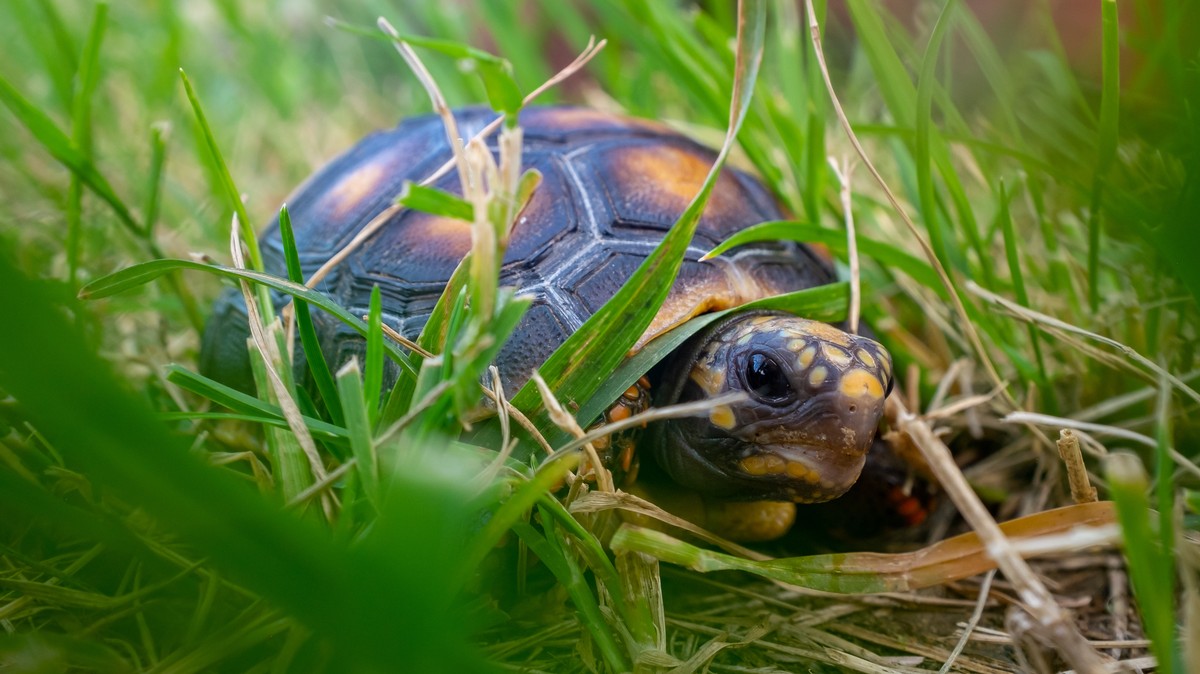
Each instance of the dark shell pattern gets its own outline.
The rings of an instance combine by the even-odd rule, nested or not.
[[[512,392],[573,332],[617,291],[687,207],[715,159],[715,153],[661,125],[579,108],[536,108],[523,112],[524,167],[540,170],[544,180],[517,219],[503,263],[501,280],[535,301],[498,358],[506,390]],[[767,242],[744,246],[707,262],[698,261],[705,252],[735,232],[755,224],[784,217],[773,198],[755,178],[727,167],[716,185],[673,289],[642,342],[691,316],[736,305],[768,295],[806,288],[833,280],[829,265],[806,247],[786,242]],[[408,119],[392,130],[374,133],[316,173],[288,199],[306,279],[397,197],[405,181],[421,181],[452,157],[441,120],[433,115]],[[380,285],[385,322],[407,337],[417,337],[453,270],[470,247],[470,224],[407,209],[397,214],[325,279],[318,288],[358,315],[366,313],[372,286]],[[245,310],[237,293],[229,293],[219,302],[206,334],[201,366],[210,375],[242,388],[250,388],[245,348]],[[334,366],[363,351],[360,337],[333,319],[317,311],[318,331]],[[276,221],[261,236],[267,271],[283,275],[286,269]],[[455,112],[462,137],[470,138],[496,116],[490,110],[468,109]],[[435,186],[461,194],[453,171]]]

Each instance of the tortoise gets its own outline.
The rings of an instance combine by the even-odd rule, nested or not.
[[[665,477],[666,501],[684,493],[702,498],[721,533],[745,540],[774,538],[790,527],[796,503],[822,502],[843,494],[860,475],[892,385],[891,358],[879,343],[826,324],[778,312],[749,312],[728,316],[687,341],[612,409],[652,396],[655,405],[710,398],[737,390],[749,395],[744,403],[714,406],[707,416],[656,422],[638,442],[646,472]],[[572,106],[525,109],[520,119],[524,132],[524,164],[539,170],[544,179],[518,217],[502,265],[501,282],[535,299],[496,361],[506,390],[514,392],[561,343],[614,294],[687,207],[716,158],[711,150],[657,123]],[[638,346],[698,314],[734,307],[759,298],[833,282],[831,261],[808,246],[786,241],[757,242],[705,261],[699,259],[716,244],[748,226],[785,217],[776,201],[758,179],[729,167],[719,177],[672,290]],[[373,133],[313,175],[288,200],[302,267],[307,278],[392,201],[406,180],[421,180],[452,156],[440,119],[433,115],[407,119],[392,130]],[[318,287],[352,311],[365,314],[372,286],[380,287],[384,321],[406,337],[416,338],[457,264],[470,247],[469,224],[416,211],[401,211],[329,274]],[[201,372],[244,390],[252,386],[246,350],[245,308],[235,291],[219,299],[202,341]],[[342,363],[363,350],[361,337],[339,322],[316,311],[317,328],[330,363]],[[277,220],[260,237],[266,269],[282,276],[286,269]],[[461,135],[471,137],[495,117],[488,109],[455,110]],[[461,194],[453,173],[434,186]]]

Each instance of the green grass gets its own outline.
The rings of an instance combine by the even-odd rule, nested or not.
[[[798,599],[746,576],[707,577],[604,547],[617,524],[611,511],[583,514],[550,496],[579,456],[543,464],[496,458],[513,436],[518,458],[541,452],[509,419],[459,432],[480,402],[479,380],[526,304],[497,286],[495,258],[513,214],[415,187],[403,196],[413,207],[487,222],[499,240],[473,251],[419,343],[440,357],[413,355],[382,334],[377,301],[365,319],[304,288],[290,231],[284,232],[289,279],[266,278],[253,236],[309,173],[369,131],[430,110],[428,97],[374,21],[380,15],[417,41],[418,51],[450,105],[489,103],[507,112],[595,36],[609,44],[582,73],[538,101],[583,103],[666,121],[717,147],[733,120],[737,143],[729,161],[757,172],[795,217],[744,235],[821,242],[844,263],[843,213],[826,159],[853,156],[828,99],[802,13],[793,2],[764,2],[765,24],[750,23],[743,64],[762,46],[762,64],[735,77],[736,14],[727,2],[688,7],[650,0],[384,3],[91,3],[80,9],[55,0],[10,0],[0,11],[0,382],[0,660],[14,671],[393,671],[467,671],[519,666],[545,671],[692,671],[804,666],[822,671],[889,663],[897,648],[863,638],[870,611],[835,609],[842,622],[793,623],[835,604]],[[1180,463],[1200,456],[1195,395],[1146,368],[1148,362],[1183,380],[1197,368],[1200,138],[1194,112],[1200,104],[1200,15],[1183,1],[1103,3],[1093,9],[1101,40],[1090,53],[1060,34],[1039,2],[1014,40],[960,2],[926,2],[909,24],[862,0],[817,5],[837,95],[868,154],[951,276],[947,288],[861,166],[852,185],[864,287],[863,315],[895,357],[901,393],[928,406],[989,391],[993,381],[938,386],[957,361],[994,365],[1005,395],[935,422],[978,466],[965,472],[1006,518],[1067,502],[1053,450],[1032,427],[997,421],[1018,409],[1101,423],[1126,434],[1098,434],[1089,459],[1104,497],[1117,499],[1134,597],[1161,671],[1188,671],[1175,627],[1196,634],[1180,613],[1194,532],[1196,472]],[[299,341],[313,345],[312,305],[354,326],[369,343],[364,363],[309,362],[313,391],[294,385],[291,367],[270,355],[257,362],[261,394],[248,397],[194,373],[200,328],[223,282],[293,294]],[[620,360],[653,316],[629,309],[630,296],[664,297],[704,196],[613,303],[597,314],[542,371],[586,426],[645,366]],[[569,443],[532,387],[507,393],[557,448]],[[971,290],[972,284],[1111,341],[1101,342],[1002,310]],[[845,314],[845,285],[778,301],[836,318]],[[945,645],[916,616],[898,609],[887,620],[891,635]],[[248,270],[228,265],[232,222],[249,250]],[[530,173],[502,189],[518,204],[538,178]],[[402,371],[395,390],[379,394],[385,358]],[[270,310],[262,315],[264,343],[285,339]],[[980,346],[946,302],[957,292]],[[961,659],[1015,658],[971,645]],[[1103,468],[1105,450],[1128,450]],[[187,259],[199,251],[220,265]],[[795,540],[771,552],[801,551]]]

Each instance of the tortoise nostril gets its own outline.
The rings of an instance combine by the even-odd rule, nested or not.
[[[857,405],[852,403],[851,405],[850,403],[848,410],[852,413],[856,412],[857,409]]]

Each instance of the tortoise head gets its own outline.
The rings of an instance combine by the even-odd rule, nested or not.
[[[660,390],[659,405],[708,399],[732,392],[744,392],[745,401],[712,406],[707,417],[681,418],[658,423],[647,449],[675,482],[701,493],[738,499],[777,500],[812,503],[834,499],[852,486],[861,472],[892,386],[892,361],[881,345],[870,339],[849,334],[829,325],[775,312],[742,314],[717,324],[689,341],[674,357]]]

